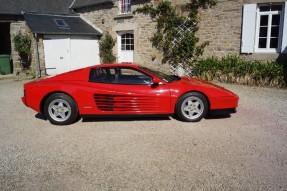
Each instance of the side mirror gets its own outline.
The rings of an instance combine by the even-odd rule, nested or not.
[[[153,84],[156,85],[163,85],[164,83],[157,78],[153,78]]]

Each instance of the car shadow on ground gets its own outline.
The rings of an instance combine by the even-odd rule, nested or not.
[[[167,116],[132,116],[90,116],[88,117],[82,117],[82,122],[101,122],[118,121],[155,121],[172,120]]]
[[[81,118],[79,118],[74,122],[77,122],[81,120],[82,118],[82,122],[100,122],[119,121],[167,121],[172,119],[170,118],[176,119],[174,120],[182,121],[176,116],[130,116],[119,116],[113,115],[115,116],[85,116]],[[230,118],[232,112],[228,111],[223,111],[217,110],[219,111],[215,111],[209,112],[205,118],[205,119],[210,120],[215,119],[219,119]],[[47,121],[48,120],[43,114],[39,113],[38,112],[35,116],[35,118]]]
[[[47,121],[47,119],[43,114],[39,113],[38,112],[35,116],[35,118]]]
[[[232,111],[218,110],[214,110],[216,111],[211,111],[206,115],[205,119],[209,120],[212,119],[220,119],[229,118],[231,117],[231,113],[235,113],[237,111]]]

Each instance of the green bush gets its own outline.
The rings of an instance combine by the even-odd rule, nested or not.
[[[112,63],[116,61],[116,57],[113,53],[113,50],[112,50],[116,42],[116,40],[112,38],[112,36],[108,33],[107,32],[101,41],[100,44],[100,54],[101,62],[104,63]]]
[[[16,51],[17,51],[20,58],[21,64],[23,69],[26,69],[30,67],[31,61],[31,39],[29,35],[25,34],[23,34],[19,32],[19,33],[14,36],[13,39],[14,47]]]
[[[275,62],[250,61],[242,58],[238,56],[230,55],[220,59],[212,57],[206,59],[202,59],[197,62],[194,67],[194,72],[195,76],[201,78],[205,80],[216,80],[222,82],[234,83],[243,84],[263,86],[282,87],[286,87],[287,83],[285,77],[285,82],[283,77],[287,75],[284,72],[284,64]]]

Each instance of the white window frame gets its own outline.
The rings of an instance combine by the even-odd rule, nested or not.
[[[258,48],[259,32],[259,27],[260,23],[257,12],[258,12],[258,4],[244,4],[243,7],[242,31],[241,40],[241,53],[245,54],[260,53],[282,53],[287,54],[287,1],[283,2],[282,3],[283,7],[281,15],[281,22],[280,27],[282,27],[280,33],[279,32],[280,37],[279,46],[277,49],[273,49],[273,51],[260,49]]]
[[[282,10],[280,11],[272,11],[260,12],[260,6],[267,6],[265,5],[258,5],[257,8],[256,29],[255,48],[255,53],[278,53],[281,51],[282,35],[283,30],[284,14],[284,6],[282,3]],[[276,48],[269,48],[270,46],[271,25],[271,23],[272,15],[280,15],[279,33],[278,42],[278,47]],[[260,23],[260,19],[262,15],[269,15],[268,19],[268,23],[267,40],[267,48],[259,48],[259,39]]]
[[[131,1],[133,0],[119,0],[119,13],[120,15],[127,14],[131,14]],[[124,7],[128,9],[129,6],[129,10],[126,11],[126,10],[123,10],[123,7]],[[124,2],[124,6],[123,6],[123,2]]]

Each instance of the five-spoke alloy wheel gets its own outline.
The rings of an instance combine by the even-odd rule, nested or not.
[[[61,125],[65,125],[73,123],[76,119],[78,115],[78,109],[77,105],[73,99],[74,98],[72,98],[66,94],[60,93],[55,93],[48,97],[44,105],[44,113],[45,115],[49,120],[52,124]]]
[[[208,110],[208,103],[206,98],[202,94],[195,92],[189,92],[191,93],[184,94],[178,101],[176,107],[176,113],[181,120],[189,122],[196,122],[201,120],[207,114]]]

